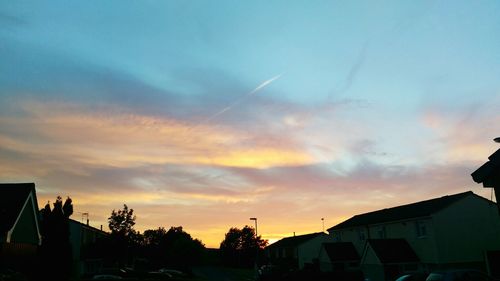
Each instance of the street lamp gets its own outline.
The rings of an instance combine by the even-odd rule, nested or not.
[[[258,239],[257,226],[257,218],[255,217],[250,218],[250,220],[255,220],[255,241],[257,245],[256,250],[255,266],[256,274],[258,274],[258,263],[259,249],[259,245],[257,239]]]
[[[250,220],[254,220],[255,222],[255,235],[257,239],[257,218],[256,217],[252,217],[251,219],[250,217]]]

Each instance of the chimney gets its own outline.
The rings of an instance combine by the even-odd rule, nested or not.
[[[103,225],[101,223],[100,228],[101,232],[102,230]]]
[[[87,217],[87,227],[89,224],[89,219]]]
[[[296,236],[294,231],[293,234],[294,238]]]

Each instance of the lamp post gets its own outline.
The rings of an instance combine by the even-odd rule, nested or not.
[[[251,219],[250,217],[250,220],[254,220],[255,222],[255,236],[257,239],[257,234],[258,236],[257,231],[257,218],[256,217],[252,217]]]
[[[322,222],[322,231],[325,232],[324,227],[324,218],[321,218]]]
[[[257,226],[257,218],[255,217],[250,218],[250,220],[255,220],[255,241],[257,245],[256,250],[255,266],[256,274],[258,274],[258,263],[259,247],[257,239],[258,239]]]

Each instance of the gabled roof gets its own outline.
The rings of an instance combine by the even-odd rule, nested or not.
[[[474,195],[473,191],[467,191],[469,192],[460,193],[410,204],[395,207],[357,215],[347,220],[328,229],[329,232],[335,230],[359,226],[375,224],[393,221],[396,221],[414,218],[429,216],[470,195]]]
[[[297,246],[310,240],[321,235],[326,235],[328,234],[321,232],[317,232],[319,233],[314,233],[296,236],[288,237],[282,239],[268,246],[269,247],[273,248],[274,247],[283,247],[281,248],[288,247],[297,247]]]
[[[419,258],[411,247],[405,239],[369,239],[368,243],[374,251],[377,256],[382,263],[399,263],[418,262]]]
[[[359,261],[360,257],[354,246],[352,242],[337,242],[333,243],[323,243],[323,246],[331,262],[340,262],[355,261]]]
[[[9,183],[7,184],[0,184],[0,233],[6,233],[13,228],[28,198],[31,194],[36,205],[37,199],[36,201],[35,184],[33,183]],[[35,206],[35,209],[38,210],[38,206]],[[28,206],[26,207],[32,208],[32,206]]]

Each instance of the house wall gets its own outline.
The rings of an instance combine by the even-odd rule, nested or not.
[[[314,260],[319,259],[322,243],[329,242],[334,242],[333,238],[326,234],[325,235],[321,235],[313,238],[301,244],[297,248],[297,252],[299,267],[299,269],[303,269],[306,263],[314,263]]]
[[[385,228],[385,238],[391,239],[401,238],[406,240],[410,245],[417,255],[422,263],[433,264],[437,262],[436,235],[433,219],[429,217],[420,218],[391,223],[387,223],[383,225],[378,225],[370,226],[371,238],[377,239],[380,238],[384,238],[379,236],[378,233],[382,226]],[[417,230],[418,226],[420,229],[420,234]],[[373,235],[374,232],[377,235]]]
[[[333,267],[329,257],[328,254],[323,246],[321,246],[318,258],[319,260],[320,271],[324,272],[328,272],[333,270]]]
[[[475,195],[471,195],[461,200],[434,215],[434,222],[436,226],[436,238],[439,243],[437,244],[439,264],[448,265],[468,263],[472,264],[479,263],[483,264],[485,259],[485,252],[489,250],[500,250],[500,218],[496,205],[485,199]]]
[[[69,220],[69,227],[70,237],[69,237],[72,250],[73,260],[79,260],[81,255],[82,239],[82,226],[78,223],[71,220]]]
[[[368,228],[365,226],[361,226],[359,227],[355,227],[343,229],[332,231],[331,236],[335,241],[340,242],[352,242],[358,253],[361,256],[366,243],[366,239],[368,239]]]
[[[85,248],[90,246],[97,241],[98,237],[104,237],[104,234],[98,230],[73,220],[69,220],[70,239],[70,243],[72,248],[73,262],[73,272],[74,276],[80,277],[84,274],[88,274],[92,268],[101,265],[102,261],[98,259],[87,259],[85,252]]]
[[[26,243],[20,243],[12,242],[10,243],[0,243],[0,267],[10,268],[30,275],[36,272],[34,269],[37,261],[37,257],[38,245],[34,244]],[[3,280],[0,276],[0,280]]]
[[[10,240],[10,242],[17,243],[26,243],[35,245],[39,245],[39,240],[38,233],[36,225],[36,218],[32,208],[32,202],[30,197],[27,202],[12,233]]]
[[[333,270],[333,267],[331,262],[326,251],[323,247],[320,248],[319,259],[318,257],[319,261],[320,271],[325,272],[329,272]]]
[[[332,237],[336,237],[336,241],[348,242],[352,242],[360,255],[361,256],[366,245],[366,239],[379,239],[383,238],[392,239],[401,238],[406,240],[412,247],[422,263],[433,264],[437,262],[436,236],[433,219],[429,217],[422,217],[422,218],[393,222],[356,227],[336,231],[332,232]],[[425,235],[418,235],[417,230],[417,223],[421,226],[425,227]]]
[[[376,281],[385,281],[384,268],[379,259],[373,250],[370,245],[366,245],[366,250],[363,255],[361,262],[361,269],[365,277],[365,280]]]

